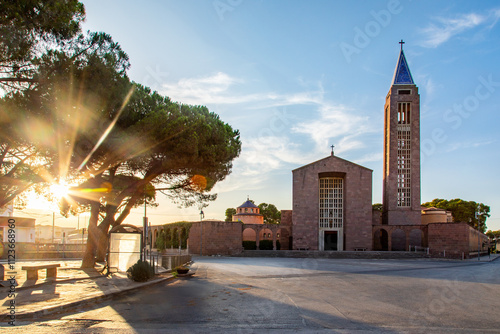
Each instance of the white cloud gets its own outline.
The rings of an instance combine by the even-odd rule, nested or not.
[[[357,136],[370,131],[367,125],[368,121],[367,117],[357,116],[350,114],[349,109],[343,106],[336,106],[324,103],[320,106],[320,115],[312,120],[300,123],[293,127],[291,131],[308,135],[312,138],[316,145],[317,149],[328,147],[334,139],[336,140],[335,151],[340,152],[352,149],[359,148],[363,146],[361,142],[354,140]]]
[[[286,168],[285,164],[300,165],[314,161],[327,155],[331,144],[335,144],[335,154],[365,147],[358,137],[363,134],[371,131],[368,122],[368,118],[356,115],[356,111],[341,105],[335,105],[325,100],[323,87],[319,82],[313,90],[306,90],[284,94],[273,92],[261,92],[246,94],[239,93],[241,87],[246,81],[221,72],[212,75],[198,78],[186,78],[172,84],[165,84],[161,93],[183,102],[196,105],[223,104],[246,104],[237,108],[257,112],[261,110],[278,109],[275,115],[267,115],[263,117],[270,117],[269,124],[263,127],[252,136],[248,136],[247,131],[242,131],[242,151],[240,156],[234,163],[233,173],[225,180],[215,187],[214,191],[219,193],[242,189],[259,189],[267,186],[271,172]],[[300,115],[288,113],[287,106],[305,106],[309,109]],[[312,140],[312,145],[303,142],[303,138]],[[247,123],[242,123],[242,130],[246,128]],[[266,121],[261,118],[255,121]]]
[[[360,158],[355,160],[356,163],[359,164],[363,164],[369,162],[373,162],[382,161],[383,156],[382,152],[378,152],[376,153],[370,153],[365,155]]]
[[[447,152],[452,152],[458,150],[474,148],[485,146],[492,144],[496,142],[496,140],[486,140],[488,141],[470,142],[458,142],[450,145],[449,150],[448,148]]]
[[[487,29],[491,29],[495,25],[500,17],[500,9],[496,9],[489,12],[488,15],[482,15],[474,13],[464,14],[451,18],[446,18],[440,17],[435,19],[436,23],[432,23],[420,31],[424,35],[424,39],[420,43],[421,46],[431,48],[437,47],[459,34],[488,23]]]
[[[316,103],[322,98],[323,92],[321,87],[315,91],[307,91],[289,94],[280,94],[273,92],[269,92],[246,94],[235,92],[235,86],[245,84],[244,80],[230,76],[222,71],[209,76],[197,78],[183,78],[175,83],[167,83],[162,86],[160,93],[178,101],[185,103],[196,105],[219,104],[247,104],[252,103],[254,108],[274,107],[279,106]]]

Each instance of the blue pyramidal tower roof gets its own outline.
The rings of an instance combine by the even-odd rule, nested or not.
[[[392,84],[392,85],[403,84],[414,84],[414,82],[409,68],[403,51],[401,48],[399,59],[394,73]]]

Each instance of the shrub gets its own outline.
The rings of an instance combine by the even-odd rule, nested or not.
[[[159,233],[159,235],[156,240],[156,248],[160,251],[164,251],[162,250],[166,249],[166,238],[164,230]]]
[[[273,241],[271,240],[260,240],[259,245],[259,249],[262,250],[273,250]]]
[[[243,241],[243,248],[246,250],[256,250],[256,242],[254,241]]]
[[[260,240],[259,245],[259,249],[262,250],[273,250],[273,241],[271,240]],[[255,241],[243,241],[243,248],[246,250],[255,250],[257,249]],[[276,244],[277,250],[280,250],[280,243],[277,239]]]
[[[127,270],[127,274],[128,278],[138,282],[142,282],[146,281],[151,278],[155,275],[154,267],[150,265],[147,261],[142,261],[140,260],[132,266]]]

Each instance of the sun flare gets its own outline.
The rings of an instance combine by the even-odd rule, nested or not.
[[[54,197],[58,199],[60,199],[67,196],[69,192],[69,187],[67,184],[63,184],[58,183],[54,184],[53,183],[50,187],[50,190]]]

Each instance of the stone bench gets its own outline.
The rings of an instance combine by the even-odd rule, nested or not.
[[[57,276],[57,268],[60,267],[60,264],[43,264],[45,265],[27,266],[22,266],[21,270],[26,270],[27,272],[27,280],[37,280],[38,278],[38,270],[42,269],[46,269],[46,277],[52,277],[56,278]]]

